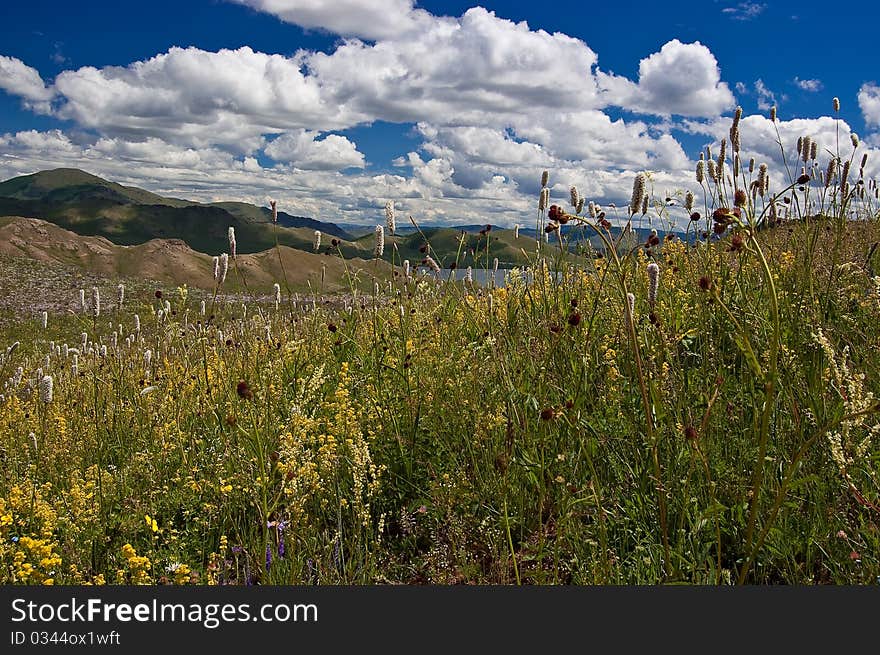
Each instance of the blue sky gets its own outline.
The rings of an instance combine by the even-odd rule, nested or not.
[[[809,135],[829,151],[852,131],[860,134],[860,154],[880,145],[880,74],[862,39],[836,36],[828,47],[828,3],[733,2],[591,3],[556,0],[471,3],[433,0],[223,0],[63,3],[38,1],[5,3],[0,43],[0,178],[58,166],[76,166],[121,182],[199,200],[239,199],[264,204],[271,196],[292,213],[366,224],[381,219],[386,198],[427,223],[530,222],[541,169],[551,169],[554,199],[563,200],[574,183],[585,197],[603,204],[624,202],[634,173],[648,170],[658,197],[688,189],[699,150],[725,136],[735,105],[744,108],[744,153],[766,162],[781,180],[782,162],[766,110],[777,105],[784,144],[792,149],[798,136]],[[875,24],[880,10],[868,4],[857,12],[859,24]],[[834,95],[842,101],[839,117],[831,109]]]

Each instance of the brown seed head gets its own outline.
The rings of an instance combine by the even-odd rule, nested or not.
[[[730,245],[729,250],[733,252],[738,252],[742,250],[744,246],[744,238],[740,233],[736,233],[731,237],[731,241]]]
[[[252,400],[254,396],[253,392],[245,380],[240,380],[237,385],[236,390],[239,397],[246,400]]]
[[[714,222],[717,224],[727,225],[732,222],[733,218],[732,212],[727,208],[722,207],[714,210],[712,218]]]

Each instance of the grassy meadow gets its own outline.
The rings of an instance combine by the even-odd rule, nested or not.
[[[790,186],[768,189],[766,169],[738,159],[738,138],[701,159],[692,191],[669,200],[653,196],[650,176],[637,176],[630,209],[587,206],[576,197],[552,206],[544,193],[533,225],[549,238],[509,238],[529,264],[508,274],[505,285],[473,285],[438,273],[374,260],[369,282],[344,277],[344,293],[290,293],[280,270],[278,295],[242,284],[234,297],[223,292],[239,278],[235,259],[229,259],[228,282],[215,281],[206,257],[207,290],[126,282],[122,299],[115,278],[74,280],[55,292],[68,299],[46,317],[27,310],[37,285],[8,289],[0,371],[0,582],[7,584],[657,584],[877,584],[880,573],[880,229],[876,183],[859,177],[856,148],[834,153],[784,143],[792,168]],[[685,207],[692,219],[682,234],[636,243],[622,225],[647,219],[660,226]],[[566,247],[558,225],[580,225],[602,245],[585,256]],[[460,248],[457,266],[492,269],[494,254]],[[321,256],[346,272],[342,251]],[[424,251],[413,256],[431,256],[430,234],[421,233]]]

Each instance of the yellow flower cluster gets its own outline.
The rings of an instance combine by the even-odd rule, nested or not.
[[[126,562],[126,569],[119,569],[117,572],[117,582],[121,584],[127,583],[137,585],[145,585],[152,584],[152,580],[150,576],[150,570],[152,566],[150,559],[144,556],[137,555],[136,551],[130,543],[126,543],[121,549],[121,553]]]
[[[304,413],[303,405],[299,403],[293,409],[289,423],[281,435],[281,447],[279,467],[283,477],[283,486],[292,516],[305,520],[310,500],[316,500],[320,509],[328,509],[331,498],[350,486],[350,492],[336,497],[340,506],[351,506],[359,523],[366,526],[371,522],[370,502],[377,492],[381,470],[373,463],[368,442],[361,427],[361,410],[351,398],[350,387],[352,383],[348,363],[342,363],[336,388],[331,398],[321,404],[321,418],[312,418]]]
[[[796,258],[794,253],[790,251],[786,250],[779,253],[779,260],[780,268],[784,271],[789,270],[793,264]]]
[[[14,485],[6,498],[0,497],[0,570],[0,583],[39,584],[52,584],[62,565],[59,545],[54,535],[58,522],[57,514],[51,504],[46,498],[52,491],[52,486],[47,483],[40,486],[30,484],[28,489],[23,485]]]
[[[62,563],[62,557],[55,552],[56,543],[48,539],[35,539],[23,535],[18,542],[18,546],[13,555],[13,583],[54,585],[54,578]]]
[[[617,366],[617,353],[613,348],[607,347],[600,350],[601,360],[606,369],[606,378],[609,382],[613,382],[619,379],[621,376],[620,372]]]

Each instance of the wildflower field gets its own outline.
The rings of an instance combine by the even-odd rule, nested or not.
[[[27,309],[29,288],[18,288],[19,307],[5,307],[0,382],[0,582],[7,584],[348,584],[403,583],[599,584],[876,583],[880,572],[880,241],[876,182],[861,177],[856,140],[831,154],[808,141],[781,145],[792,163],[787,187],[769,188],[767,166],[739,160],[738,112],[728,142],[700,157],[693,187],[674,198],[655,197],[649,174],[635,176],[631,207],[617,209],[583,202],[576,190],[556,203],[542,190],[533,236],[516,234],[529,265],[491,283],[491,253],[440,257],[426,240],[422,266],[380,261],[342,295],[290,291],[282,278],[275,287],[224,294],[224,278],[237,276],[234,256],[217,257],[213,287],[204,291],[102,280],[70,294],[56,312],[35,315]],[[687,231],[635,240],[627,225],[646,220],[659,227],[685,210]],[[487,270],[486,286],[445,275],[452,264]],[[394,232],[394,205],[389,205],[387,226],[376,230],[377,258]],[[568,242],[582,232],[599,244],[574,252]]]

